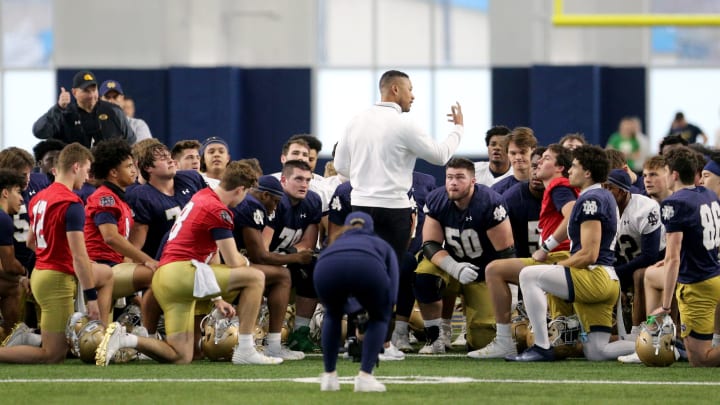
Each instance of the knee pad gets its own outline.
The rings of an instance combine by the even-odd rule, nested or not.
[[[417,301],[421,303],[431,303],[439,301],[442,297],[441,293],[445,285],[442,279],[437,276],[429,274],[416,274],[415,281],[414,290]]]

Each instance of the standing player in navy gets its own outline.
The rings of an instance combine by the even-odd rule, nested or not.
[[[317,263],[314,283],[321,301],[325,308],[325,313],[322,334],[324,372],[321,378],[321,391],[339,391],[340,387],[336,370],[336,365],[341,334],[341,323],[345,305],[349,297],[355,297],[369,315],[364,337],[360,371],[356,377],[354,391],[359,392],[382,392],[386,390],[385,386],[374,378],[372,372],[383,344],[397,294],[398,278],[397,261],[390,245],[374,234],[372,217],[363,212],[354,212],[347,216],[346,223],[350,228],[340,235],[321,255]]]
[[[280,181],[270,174],[259,177],[257,186],[251,189],[246,197],[238,206],[233,209],[234,219],[234,237],[239,251],[246,252],[253,266],[265,273],[265,280],[269,319],[267,345],[264,351],[268,355],[286,360],[299,360],[304,358],[303,351],[292,351],[281,345],[281,334],[291,290],[291,276],[289,271],[283,266],[293,264],[309,264],[313,259],[313,250],[302,250],[295,253],[284,254],[269,251],[263,240],[263,231],[268,221],[268,216],[274,215],[278,205],[285,194]]]
[[[119,348],[130,347],[165,362],[177,364],[186,364],[192,361],[195,346],[194,321],[196,272],[201,270],[219,250],[226,264],[210,265],[206,277],[214,277],[221,293],[211,299],[216,309],[229,318],[237,314],[239,319],[238,340],[232,358],[233,364],[280,364],[281,359],[266,356],[256,351],[252,334],[258,314],[264,287],[264,276],[262,272],[249,266],[249,261],[237,251],[232,233],[233,225],[232,213],[228,207],[234,207],[244,199],[248,189],[256,183],[258,177],[248,163],[232,162],[227,167],[219,186],[214,189],[207,188],[197,193],[185,207],[173,226],[153,280],[153,286],[157,299],[164,311],[167,336],[167,341],[140,337],[126,333],[117,322],[110,324],[96,353],[96,365],[107,366]],[[237,309],[229,304],[239,295]]]
[[[695,176],[698,168],[694,152],[682,146],[664,154],[668,169],[668,186],[675,191],[661,203],[661,217],[667,233],[667,240],[664,264],[666,275],[660,307],[653,309],[650,315],[664,315],[669,313],[673,294],[677,297],[681,320],[681,333],[690,364],[696,367],[720,366],[720,349],[711,346],[714,323],[714,314],[720,295],[720,264],[718,260],[718,248],[720,244],[720,202],[713,192],[701,186],[695,187]]]
[[[28,289],[28,272],[15,256],[13,235],[14,229],[12,216],[18,213],[23,204],[22,191],[27,185],[27,178],[15,170],[0,169],[0,310],[3,320],[2,327],[5,333],[9,334],[11,329],[20,319],[22,288]],[[5,338],[4,333],[1,338]]]
[[[441,323],[442,295],[444,289],[463,290],[465,297],[465,309],[467,321],[467,342],[470,347],[481,347],[492,341],[492,307],[487,287],[482,276],[485,267],[492,259],[515,256],[511,228],[505,204],[500,195],[483,185],[475,184],[473,161],[463,158],[452,158],[447,165],[445,187],[436,189],[428,195],[425,222],[423,229],[423,253],[425,257],[416,270],[415,292],[426,326],[427,344],[420,350],[420,354],[435,354],[445,352],[445,344],[439,337]]]
[[[95,284],[95,280],[85,246],[83,228],[85,216],[82,200],[71,191],[80,187],[87,178],[92,158],[91,152],[80,144],[74,143],[65,147],[58,157],[57,175],[54,183],[36,195],[29,205],[31,229],[28,244],[36,249],[37,257],[36,266],[31,277],[31,287],[35,298],[41,309],[42,347],[22,345],[0,348],[0,362],[13,363],[60,363],[64,361],[68,349],[65,333],[67,320],[74,311],[74,299],[79,281],[85,296],[89,319],[99,319],[100,313],[97,300],[103,289],[112,288],[111,284],[101,287]]]
[[[537,146],[537,140],[532,129],[527,127],[515,127],[507,137],[506,148],[506,153],[512,169],[512,175],[506,177],[492,184],[491,188],[501,195],[511,187],[516,184],[529,181],[532,174],[531,165],[531,157],[534,150]]]
[[[269,251],[274,252],[294,253],[304,250],[314,250],[318,237],[318,225],[322,215],[321,200],[319,195],[309,189],[312,173],[307,162],[298,160],[289,160],[284,163],[281,179],[284,194],[275,211],[275,215],[271,217],[263,233],[264,242],[269,245]],[[288,339],[288,347],[293,350],[298,350],[306,352],[315,350],[316,346],[309,338],[309,324],[317,303],[317,299],[312,280],[314,264],[294,264],[288,266],[292,277],[292,284],[296,292],[296,308],[295,329]]]
[[[554,353],[548,338],[546,293],[572,303],[581,323],[584,356],[591,361],[616,359],[620,355],[634,352],[634,342],[620,341],[609,344],[612,326],[613,310],[619,296],[619,282],[613,266],[615,259],[614,251],[618,214],[617,205],[611,193],[603,189],[601,184],[606,181],[609,171],[609,163],[604,150],[596,146],[580,146],[573,151],[574,158],[569,173],[570,184],[582,190],[570,215],[568,234],[571,244],[571,257],[552,265],[540,265],[525,267],[520,273],[519,279],[528,316],[535,335],[535,344],[521,354],[507,356],[505,360],[526,362],[554,360]]]

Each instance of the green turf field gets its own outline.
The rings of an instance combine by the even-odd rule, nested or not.
[[[382,363],[375,373],[388,387],[387,393],[353,393],[351,379],[342,384],[340,392],[321,393],[316,380],[322,370],[322,358],[318,354],[301,361],[287,362],[278,366],[234,366],[229,363],[198,362],[185,366],[162,365],[152,362],[139,362],[99,368],[71,360],[61,366],[36,366],[0,365],[0,396],[2,404],[43,403],[155,404],[274,403],[286,404],[305,403],[411,403],[415,404],[516,403],[524,404],[615,403],[719,403],[720,375],[717,369],[691,369],[687,363],[677,363],[668,368],[650,368],[640,365],[624,365],[614,362],[590,363],[584,360],[571,360],[552,363],[517,364],[499,360],[475,361],[461,357],[426,357],[410,356],[404,361]],[[358,364],[345,360],[339,362],[338,371],[341,377],[353,377],[357,372]]]

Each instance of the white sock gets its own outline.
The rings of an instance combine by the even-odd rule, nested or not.
[[[712,347],[716,347],[716,346],[720,345],[720,334],[713,334],[712,343]]]
[[[395,325],[395,330],[398,334],[403,335],[408,335],[409,325],[409,323],[405,321],[396,320]]]
[[[268,333],[267,338],[267,347],[271,349],[272,350],[279,351],[281,348],[281,333]]]
[[[496,324],[497,331],[496,334],[496,339],[499,343],[508,344],[508,345],[512,344],[511,325],[509,324]]]
[[[131,334],[123,334],[120,338],[120,347],[125,348],[136,348],[138,343],[138,336]]]
[[[310,322],[310,318],[301,317],[296,315],[295,319],[295,323],[294,330],[298,330],[300,327],[307,326],[309,327]]]
[[[239,334],[238,337],[238,348],[245,350],[254,349],[254,336],[251,334]]]

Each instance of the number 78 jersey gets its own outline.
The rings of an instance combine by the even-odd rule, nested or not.
[[[455,203],[449,200],[445,187],[441,187],[434,190],[428,195],[426,203],[426,214],[439,222],[443,229],[445,240],[445,248],[454,260],[472,263],[482,268],[498,256],[487,235],[487,231],[508,218],[505,202],[499,194],[484,185],[476,184],[468,207],[464,210],[460,210]]]

